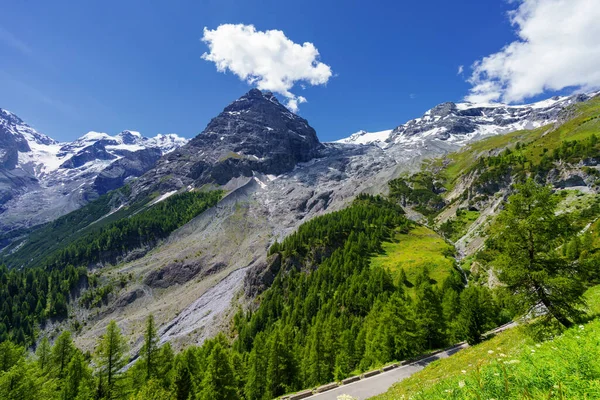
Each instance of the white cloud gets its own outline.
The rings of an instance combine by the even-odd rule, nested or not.
[[[497,52],[473,63],[473,73],[468,81],[473,85],[465,99],[474,102],[502,101],[507,102],[518,102],[549,90],[560,90],[566,88],[574,88],[578,90],[590,90],[600,87],[600,16],[600,5],[597,0],[517,0],[519,6],[508,14],[519,38]]]
[[[327,83],[332,74],[331,68],[318,60],[319,52],[312,43],[306,42],[301,45],[294,42],[287,38],[283,32],[279,30],[257,31],[253,25],[233,24],[223,24],[212,30],[205,28],[202,40],[209,46],[209,52],[202,54],[203,59],[214,62],[219,72],[230,71],[245,81],[261,90],[267,90],[277,93],[286,97],[288,101],[287,106],[295,113],[298,109],[298,105],[307,101],[304,97],[296,95],[290,92],[296,82],[303,82],[312,85],[322,85]]]
[[[463,65],[459,65],[458,68],[457,75],[462,75],[464,71],[464,67]]]

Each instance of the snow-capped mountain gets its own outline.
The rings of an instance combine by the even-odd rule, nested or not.
[[[0,231],[5,231],[17,227],[24,227],[45,222],[77,208],[89,201],[108,191],[122,186],[127,180],[141,175],[153,166],[161,156],[187,143],[187,139],[179,137],[175,134],[159,135],[148,139],[138,132],[126,130],[114,136],[98,132],[89,132],[73,142],[61,143],[35,130],[14,114],[4,109],[0,109]]]
[[[595,94],[585,95],[580,95],[557,97],[530,104],[520,105],[511,105],[496,103],[443,103],[427,111],[422,117],[411,120],[393,129],[376,132],[359,131],[346,138],[337,141],[338,143],[353,144],[375,144],[384,149],[395,145],[406,146],[418,144],[430,139],[436,139],[460,144],[488,136],[506,133],[523,129],[532,129],[545,125],[556,122],[561,110],[573,103],[586,100]]]

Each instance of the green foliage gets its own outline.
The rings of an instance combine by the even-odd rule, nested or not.
[[[215,204],[222,196],[222,191],[192,192],[175,195],[128,218],[122,218],[104,225],[96,223],[76,240],[64,239],[68,243],[48,257],[38,266],[23,269],[0,267],[0,341],[9,340],[23,344],[32,344],[35,338],[35,326],[50,317],[65,318],[68,312],[67,305],[75,289],[85,285],[88,265],[100,261],[114,260],[128,251],[144,245],[153,245],[157,240],[165,237],[174,230]],[[103,304],[114,289],[112,282],[102,286],[95,286],[95,278],[92,274],[89,281],[91,288],[83,293],[80,299],[80,305],[90,308]],[[90,224],[90,216],[85,216],[78,210],[74,215],[68,214],[50,225],[58,229],[56,233],[45,232],[45,241],[50,237],[58,241],[63,237],[62,233],[71,221],[78,228],[82,220]],[[97,205],[94,201],[85,207],[96,217],[98,213],[106,211],[111,198],[102,197]],[[31,237],[32,243],[36,241],[36,237]]]
[[[120,383],[122,374],[121,370],[127,364],[127,345],[121,333],[119,328],[113,320],[108,325],[105,334],[101,337],[97,350],[97,359],[99,371],[99,392],[107,399],[113,399],[122,398],[123,389]]]
[[[54,373],[60,380],[64,377],[68,366],[76,350],[72,340],[70,331],[63,331],[58,337],[52,348],[51,352],[52,368]]]
[[[396,240],[402,242],[414,224],[406,219],[396,205],[377,197],[361,196],[347,209],[314,219],[300,227],[297,232],[271,248],[271,253],[278,252],[282,258],[282,267],[270,288],[263,293],[257,310],[236,316],[235,321],[238,337],[232,346],[248,359],[245,389],[246,397],[254,399],[274,396],[344,378],[354,373],[395,360],[407,359],[433,348],[445,346],[451,337],[463,337],[460,331],[448,328],[452,321],[444,318],[442,299],[447,290],[461,291],[464,285],[456,272],[446,274],[446,281],[435,285],[422,266],[414,281],[414,299],[406,294],[405,283],[395,284],[388,269],[371,263],[372,257],[381,253],[384,241]]]
[[[21,269],[9,269],[4,266],[0,266],[0,341],[9,340],[21,344],[31,344],[34,340],[36,323],[43,322],[47,317],[63,318],[67,316],[67,302],[73,290],[79,285],[85,283],[86,268],[75,268],[69,265],[59,270],[47,270],[39,268]]]
[[[207,366],[202,383],[202,389],[197,395],[198,400],[211,400],[215,399],[232,400],[236,400],[236,391],[234,385],[233,372],[230,359],[226,349],[219,343],[217,342],[213,347],[207,362]]]
[[[489,291],[477,286],[471,285],[464,290],[460,296],[460,311],[458,317],[458,327],[462,330],[464,338],[471,345],[475,344],[481,341],[481,335],[495,326],[493,317],[495,314],[493,300]]]
[[[493,234],[488,243],[489,247],[497,251],[497,255],[493,263],[500,272],[500,278],[512,293],[519,309],[524,312],[541,303],[546,307],[550,315],[557,319],[564,327],[569,327],[578,316],[584,289],[577,266],[560,256],[558,249],[565,244],[572,233],[567,216],[555,214],[557,202],[550,189],[529,180],[525,183],[517,186],[517,192],[509,198],[504,211],[497,218]]]
[[[59,268],[66,264],[81,265],[87,265],[97,262],[115,260],[129,251],[147,245],[152,245],[192,219],[217,203],[222,196],[223,191],[218,190],[209,192],[198,192],[194,191],[174,195],[128,218],[123,218],[82,236],[67,246],[53,253],[45,263],[48,267]]]
[[[576,326],[568,330],[562,336],[541,344],[518,347],[518,353],[511,355],[504,354],[505,350],[488,350],[487,361],[482,367],[477,362],[469,373],[451,377],[442,376],[431,385],[423,385],[417,390],[404,391],[401,384],[378,399],[400,398],[400,393],[414,399],[495,399],[590,399],[598,397],[598,382],[600,378],[600,365],[597,361],[600,357],[600,321],[595,321],[586,325]],[[411,380],[424,377],[416,375]]]
[[[82,234],[90,225],[97,229],[112,220],[112,218],[101,218],[105,216],[114,208],[118,207],[122,200],[129,192],[130,188],[126,186],[117,190],[108,193],[89,203],[83,207],[46,224],[37,227],[26,237],[26,241],[22,243],[14,243],[13,246],[17,247],[13,253],[6,250],[5,254],[9,254],[5,261],[10,267],[35,266],[40,264],[45,257],[66,244],[70,243]],[[133,207],[129,209],[131,213],[137,207]]]
[[[136,395],[132,396],[130,400],[168,400],[172,398],[172,394],[168,390],[164,389],[159,381],[155,380],[149,380]]]
[[[445,202],[439,194],[439,189],[435,184],[433,176],[429,174],[421,172],[413,175],[407,179],[399,178],[392,180],[388,183],[390,189],[389,196],[390,200],[395,201],[402,205],[403,207],[410,206],[419,212],[426,216],[434,215],[438,212],[445,206]]]
[[[144,367],[146,381],[147,381],[157,376],[159,360],[159,339],[154,322],[154,318],[153,315],[149,315],[147,319],[145,332],[144,335],[144,344],[140,352],[141,356],[141,362]]]

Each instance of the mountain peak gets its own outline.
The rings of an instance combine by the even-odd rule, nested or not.
[[[23,120],[21,119],[15,114],[7,110],[0,108],[0,119],[6,120],[7,121],[12,124],[24,124]]]

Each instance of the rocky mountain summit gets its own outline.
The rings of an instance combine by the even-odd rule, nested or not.
[[[216,117],[211,120],[204,131],[184,146],[162,158],[154,169],[136,181],[133,185],[134,196],[156,190],[161,192],[181,189],[183,186],[200,187],[205,184],[225,185],[234,178],[249,177],[259,174],[274,176],[290,171],[299,164],[321,156],[325,148],[319,141],[315,131],[306,120],[292,113],[276,99],[272,93],[254,89],[229,105]]]
[[[53,164],[56,171],[80,171],[88,165],[106,163],[105,167],[91,175],[97,184],[105,188],[118,186],[133,164],[139,165],[140,177],[131,180],[128,203],[152,197],[149,207],[178,192],[200,189],[221,188],[227,193],[219,203],[182,226],[149,252],[126,260],[110,271],[134,277],[114,293],[100,312],[78,309],[81,318],[89,318],[89,327],[82,331],[77,340],[86,346],[92,343],[110,320],[118,318],[124,331],[137,338],[136,331],[149,313],[153,313],[159,326],[161,339],[179,348],[190,343],[199,343],[217,332],[228,319],[234,297],[243,290],[247,298],[252,298],[270,285],[279,267],[276,261],[267,259],[267,250],[274,241],[283,239],[301,224],[316,216],[344,208],[360,193],[385,193],[389,180],[407,172],[420,170],[421,160],[446,154],[480,138],[519,129],[542,126],[561,120],[565,107],[575,102],[585,100],[584,96],[554,99],[526,106],[482,105],[445,103],[430,110],[422,117],[384,132],[357,134],[338,143],[321,143],[306,120],[290,112],[271,93],[252,90],[228,106],[208,124],[202,133],[184,145],[164,154],[147,154],[148,158],[160,157],[149,169],[143,160],[134,162],[123,154],[139,145],[140,136],[133,132],[125,132],[115,137],[93,132],[68,145],[51,144],[72,155]],[[40,173],[53,174],[41,168]]]
[[[22,227],[27,227],[48,221],[71,211],[107,192],[121,186],[130,179],[141,175],[152,167],[161,156],[185,144],[187,140],[174,134],[158,135],[153,138],[147,138],[135,131],[124,131],[115,136],[97,132],[90,132],[74,141],[67,143],[60,143],[34,129],[13,113],[0,108],[0,232]]]
[[[349,144],[375,144],[385,149],[399,145],[405,147],[425,144],[429,139],[461,144],[486,137],[524,129],[532,129],[558,121],[562,110],[569,105],[587,100],[596,94],[592,93],[550,98],[536,103],[521,105],[510,105],[498,103],[458,103],[448,102],[440,104],[427,111],[422,117],[411,120],[392,129],[378,132],[372,132],[360,131],[337,142]]]

